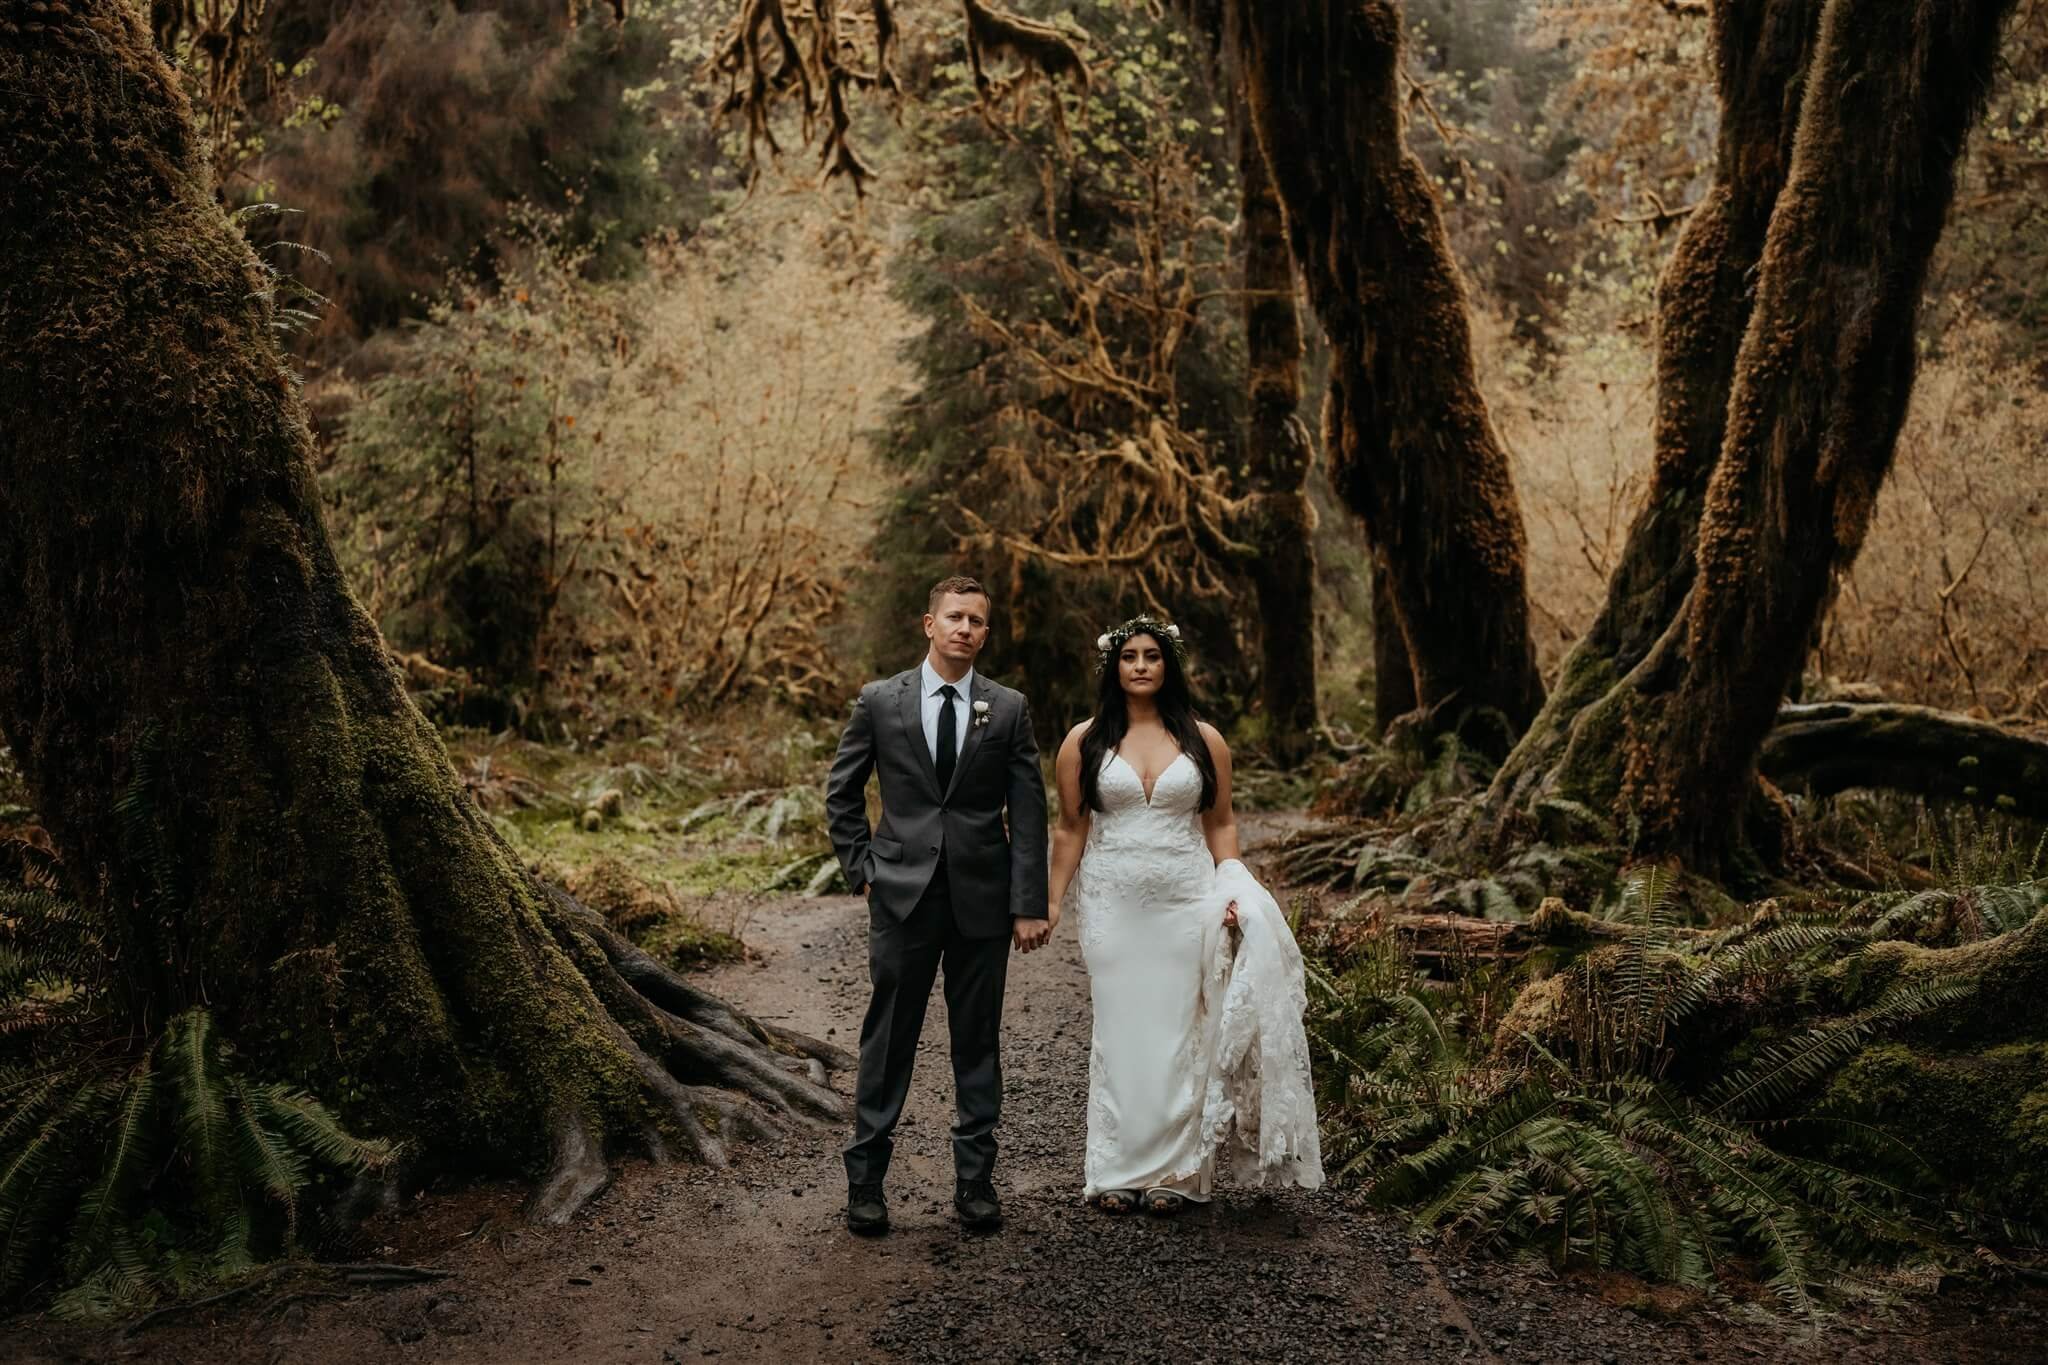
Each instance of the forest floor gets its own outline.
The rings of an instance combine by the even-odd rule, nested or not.
[[[1005,1022],[1006,1104],[1000,1177],[1008,1224],[994,1235],[964,1235],[950,1211],[949,1092],[943,1001],[935,994],[890,1185],[893,1233],[867,1242],[844,1232],[837,1131],[807,1130],[740,1150],[730,1171],[630,1162],[584,1214],[565,1228],[532,1228],[519,1221],[520,1190],[499,1184],[427,1195],[371,1224],[363,1259],[439,1266],[447,1279],[376,1291],[295,1278],[128,1332],[27,1318],[0,1325],[0,1360],[16,1362],[448,1362],[917,1361],[1234,1361],[1417,1360],[1659,1362],[1832,1357],[1841,1362],[2040,1360],[2048,1334],[2048,1296],[1959,1292],[1837,1318],[1820,1331],[1696,1310],[1670,1317],[1675,1300],[1631,1278],[1557,1279],[1542,1268],[1450,1254],[1415,1241],[1396,1218],[1351,1208],[1340,1191],[1270,1193],[1224,1186],[1216,1203],[1172,1221],[1102,1217],[1079,1203],[1090,1004],[1075,936],[1061,931],[1050,950],[1012,961]],[[766,900],[747,920],[748,958],[704,972],[705,983],[759,1016],[852,1046],[865,1002],[865,903],[850,897]]]

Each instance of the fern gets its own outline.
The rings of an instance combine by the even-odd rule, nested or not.
[[[52,988],[68,984],[95,991],[105,978],[110,957],[96,921],[73,903],[41,888],[0,889],[0,951],[7,965],[0,968],[0,1000],[19,995],[32,987]]]
[[[287,1086],[272,1084],[255,1088],[254,1097],[270,1122],[295,1144],[324,1165],[347,1171],[383,1170],[394,1159],[395,1149],[387,1142],[361,1139],[349,1133],[331,1113],[310,1095]]]
[[[91,1132],[111,1107],[119,1091],[102,1077],[93,1075],[73,1091],[63,1108],[54,1112],[30,1141],[0,1168],[0,1298],[19,1289],[44,1242],[46,1231],[70,1184],[68,1178],[77,1163],[78,1135]]]
[[[230,1077],[229,1088],[235,1106],[237,1167],[247,1182],[261,1188],[283,1211],[286,1219],[285,1240],[287,1248],[296,1242],[299,1196],[307,1182],[305,1157],[291,1142],[265,1125],[263,1112],[256,1107],[250,1084],[240,1076]]]
[[[203,1008],[177,1016],[153,1046],[134,1059],[90,1059],[40,1071],[15,1070],[0,1076],[0,1298],[17,1293],[64,1226],[59,1263],[69,1285],[54,1306],[68,1316],[101,1316],[242,1274],[272,1246],[290,1250],[297,1237],[301,1202],[315,1167],[347,1174],[382,1168],[393,1158],[390,1146],[357,1138],[305,1092],[245,1076]],[[197,1223],[165,1226],[162,1213],[197,1209]]]
[[[182,899],[181,875],[173,841],[165,835],[156,805],[157,759],[161,746],[160,731],[151,723],[138,737],[131,756],[134,767],[130,780],[117,795],[113,804],[128,864],[144,870],[143,894],[151,908],[167,907]]]
[[[164,1035],[163,1050],[165,1063],[175,1080],[173,1115],[182,1147],[194,1169],[194,1182],[208,1218],[216,1222],[226,1216],[228,1121],[227,1097],[217,1064],[211,1015],[202,1009],[192,1009],[174,1019]]]
[[[1732,1259],[1754,1263],[1785,1310],[1814,1317],[1846,1283],[1845,1266],[1895,1257],[1942,1235],[1913,1191],[1827,1162],[1780,1152],[1768,1138],[1791,1124],[1835,1123],[1825,1115],[1761,1116],[1798,1103],[1869,1042],[1961,999],[1965,983],[1937,979],[1891,988],[1871,1006],[1773,1043],[1731,1074],[1691,1092],[1664,1078],[1673,1025],[1696,1014],[1783,996],[1788,978],[1854,958],[1872,940],[1871,925],[1912,898],[1899,896],[1850,916],[1784,913],[1710,937],[1678,933],[1670,873],[1645,866],[1626,879],[1611,915],[1628,928],[1619,944],[1568,969],[1553,1029],[1559,1045],[1528,1037],[1472,1066],[1456,993],[1419,988],[1412,966],[1391,946],[1370,947],[1345,974],[1312,973],[1312,1037],[1343,1077],[1325,1084],[1328,1146],[1340,1179],[1359,1179],[1372,1203],[1406,1209],[1416,1226],[1476,1247],[1535,1250],[1554,1260],[1623,1268],[1718,1294],[1720,1266]],[[2031,919],[2033,890],[1968,891],[1986,928]],[[1864,1124],[1840,1129],[1861,1150],[1899,1141]],[[1902,1167],[1895,1149],[1872,1169]]]
[[[1554,829],[1566,835],[1565,842],[1579,841],[1588,837],[1601,843],[1611,844],[1617,841],[1617,831],[1611,818],[1578,801],[1556,796],[1543,796],[1532,802],[1532,812],[1546,829]]]
[[[127,1214],[126,1202],[142,1182],[158,1144],[157,1082],[153,1050],[145,1052],[128,1076],[121,1097],[100,1176],[81,1197],[70,1235],[66,1259],[67,1269],[74,1278],[82,1276],[88,1267],[110,1254]]]
[[[1749,1114],[1760,1104],[1783,1104],[1836,1069],[1876,1033],[1967,997],[1970,992],[1969,984],[1941,979],[1893,988],[1869,1008],[1847,1018],[1809,1030],[1800,1037],[1767,1047],[1756,1061],[1726,1078],[1710,1095],[1716,1113]]]

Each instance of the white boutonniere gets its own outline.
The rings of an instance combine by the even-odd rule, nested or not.
[[[973,717],[972,724],[974,728],[979,728],[989,723],[991,707],[988,701],[977,699],[972,704]]]

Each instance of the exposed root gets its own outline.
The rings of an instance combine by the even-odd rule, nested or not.
[[[805,1122],[842,1120],[850,1113],[846,1098],[829,1088],[830,1067],[851,1067],[856,1059],[841,1048],[790,1030],[764,1026],[666,968],[608,926],[600,915],[557,888],[547,886],[548,926],[557,945],[572,958],[599,1001],[602,1024],[637,1075],[652,1106],[653,1122],[639,1125],[643,1146],[657,1162],[670,1159],[672,1138],[679,1138],[690,1153],[714,1168],[728,1166],[730,1141],[773,1139],[784,1132],[775,1115]],[[546,1223],[565,1222],[609,1180],[602,1146],[586,1118],[569,1117],[555,1122],[552,1172],[527,1205],[530,1220]]]
[[[120,1339],[126,1341],[160,1322],[204,1308],[213,1307],[242,1296],[273,1281],[282,1269],[274,1268],[227,1290],[188,1302],[172,1304],[152,1311],[127,1326],[120,1334]]]
[[[452,1278],[455,1272],[437,1267],[385,1262],[335,1264],[324,1268],[355,1284],[396,1284],[429,1282]]]
[[[602,916],[558,890],[550,888],[555,905],[576,920],[575,927],[597,944],[615,974],[638,995],[669,1015],[747,1046],[766,1044],[802,1059],[815,1059],[823,1070],[852,1070],[858,1060],[845,1049],[797,1031],[761,1023],[738,1012],[716,996],[698,988],[612,929]]]
[[[551,1226],[563,1225],[610,1183],[611,1175],[602,1147],[585,1117],[579,1114],[558,1115],[552,1125],[552,1157],[549,1175],[532,1193],[526,1207],[526,1217],[533,1223]]]

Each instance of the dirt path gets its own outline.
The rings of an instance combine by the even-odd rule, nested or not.
[[[1072,934],[1063,930],[1051,950],[1013,961],[1005,1025],[1004,1232],[966,1237],[952,1219],[943,1003],[935,996],[890,1185],[895,1232],[874,1243],[844,1233],[837,1132],[808,1132],[743,1152],[730,1172],[633,1164],[575,1225],[535,1230],[518,1222],[518,1191],[498,1187],[424,1199],[386,1224],[378,1257],[448,1267],[449,1280],[345,1298],[289,1299],[264,1291],[151,1328],[131,1340],[28,1320],[0,1326],[0,1361],[509,1362],[854,1361],[1333,1361],[1337,1360],[1634,1361],[1813,1358],[1817,1348],[1842,1361],[2039,1360],[2048,1325],[2038,1298],[1924,1306],[1833,1330],[1825,1343],[1785,1340],[1704,1315],[1666,1326],[1527,1268],[1427,1254],[1390,1219],[1348,1211],[1338,1195],[1226,1190],[1215,1205],[1171,1222],[1105,1219],[1078,1205],[1089,1016],[1086,981]],[[717,971],[708,984],[758,1014],[851,1045],[865,999],[865,906],[851,898],[781,903],[757,914],[747,932],[762,961]]]

